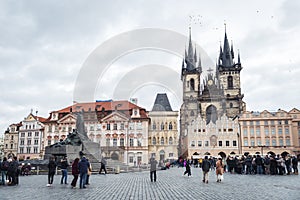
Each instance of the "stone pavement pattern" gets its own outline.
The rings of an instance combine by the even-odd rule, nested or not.
[[[282,199],[293,200],[300,199],[300,175],[279,176],[257,175],[241,175],[225,173],[223,183],[217,183],[214,171],[210,171],[208,184],[202,183],[202,171],[198,168],[192,168],[192,177],[182,176],[184,169],[175,167],[168,170],[157,171],[157,182],[150,182],[149,171],[130,173],[99,175],[91,175],[89,184],[86,189],[71,189],[69,185],[60,185],[60,175],[55,175],[53,187],[46,187],[47,179],[47,175],[36,175],[25,177],[20,177],[20,185],[16,186],[0,186],[0,200],[8,200],[12,199],[29,200],[39,199],[44,200],[54,200],[67,199],[77,200],[86,199],[84,200],[103,199],[132,199],[136,200],[159,199],[217,199],[219,200],[224,199],[228,200],[237,199],[257,199],[262,200],[269,199],[276,200]],[[73,177],[69,174],[67,182],[71,183]]]

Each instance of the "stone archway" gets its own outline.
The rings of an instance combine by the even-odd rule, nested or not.
[[[219,152],[218,155],[219,155],[223,158],[226,158],[226,153],[222,152]]]

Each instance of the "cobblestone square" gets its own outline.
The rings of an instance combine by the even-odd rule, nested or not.
[[[202,183],[202,171],[198,168],[192,168],[192,177],[182,176],[184,169],[175,167],[168,170],[157,171],[157,182],[150,182],[149,171],[115,174],[101,175],[95,174],[90,177],[90,185],[85,189],[71,189],[71,185],[60,185],[60,175],[55,175],[53,187],[46,187],[47,179],[47,175],[36,175],[21,177],[19,186],[0,186],[0,200],[20,199],[25,200],[40,199],[44,200],[75,199],[84,199],[88,200],[93,199],[132,199],[136,200],[145,199],[236,199],[270,199],[274,200],[285,199],[293,200],[299,199],[300,193],[300,176],[295,175],[281,176],[257,175],[241,175],[224,173],[224,182],[217,183],[214,171],[210,171],[208,184]],[[68,175],[68,183],[72,181],[72,175]]]

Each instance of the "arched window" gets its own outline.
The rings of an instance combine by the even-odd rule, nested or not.
[[[211,105],[207,107],[206,112],[206,124],[208,124],[211,120],[214,124],[216,122],[217,118],[217,110],[215,106],[213,105]]]
[[[154,136],[152,139],[152,144],[155,145],[156,145],[156,138]]]
[[[164,145],[164,138],[162,136],[161,141],[161,145]]]
[[[173,138],[171,136],[169,139],[169,144],[172,145],[173,143]]]
[[[161,130],[164,130],[164,123],[162,121],[161,126]]]
[[[228,76],[227,80],[228,82],[228,89],[232,89],[233,87],[233,77],[232,76]]]
[[[152,129],[155,130],[156,130],[156,124],[157,123],[153,122]]]
[[[194,79],[190,79],[190,87],[193,92],[195,89],[195,83]]]
[[[169,130],[172,130],[173,129],[172,124],[172,122],[170,122],[169,125]]]

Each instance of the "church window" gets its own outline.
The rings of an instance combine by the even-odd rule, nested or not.
[[[217,111],[215,106],[211,105],[207,107],[206,112],[206,124],[208,124],[211,120],[214,124],[216,122],[217,118]]]
[[[169,144],[172,145],[173,143],[173,138],[171,136],[169,139]]]
[[[190,87],[193,92],[195,89],[195,83],[194,79],[191,79],[190,82]]]
[[[172,130],[173,129],[172,124],[172,122],[170,122],[169,125],[169,130]]]
[[[232,89],[233,87],[233,77],[232,76],[228,76],[228,80],[227,78],[228,82],[228,89]]]
[[[164,130],[164,125],[165,124],[161,123],[161,130]]]
[[[156,139],[157,138],[153,137],[152,142],[153,145],[156,145]]]

